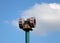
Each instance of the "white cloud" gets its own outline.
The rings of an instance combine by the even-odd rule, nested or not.
[[[15,27],[18,28],[19,28],[18,25],[18,19],[16,20],[12,20],[11,24]]]
[[[60,10],[60,4],[52,3],[54,4],[49,4],[49,5],[52,9],[56,9]]]
[[[21,17],[23,18],[36,17],[37,22],[36,27],[33,32],[40,33],[40,34],[44,34],[48,32],[49,31],[53,31],[60,30],[60,4],[55,3],[45,4],[47,3],[44,3],[40,4],[36,4],[29,9],[25,10],[22,14]]]

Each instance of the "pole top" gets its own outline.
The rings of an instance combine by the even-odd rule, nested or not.
[[[35,28],[36,23],[36,19],[32,17],[30,18],[29,18],[25,20],[24,21],[21,17],[19,20],[19,28],[25,31],[32,31],[33,29],[31,28]]]

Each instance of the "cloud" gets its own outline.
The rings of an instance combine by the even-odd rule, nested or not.
[[[33,32],[35,32],[41,34],[46,34],[48,32],[60,30],[60,4],[54,3],[48,3],[50,4],[45,3],[39,4],[38,3],[36,4],[30,8],[24,11],[21,15],[22,19],[23,18],[36,17],[37,23],[36,22],[36,27]]]
[[[18,23],[18,19],[14,20],[13,19],[11,23],[14,27],[19,28]]]
[[[52,3],[54,4],[49,4],[49,5],[52,9],[56,9],[60,10],[60,4]]]

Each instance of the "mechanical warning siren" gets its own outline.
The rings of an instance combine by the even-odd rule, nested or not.
[[[24,30],[27,31],[28,30],[32,30],[32,28],[34,28],[36,24],[36,19],[34,17],[30,17],[32,18],[27,18],[29,19],[25,20],[21,18],[19,20],[19,27]]]

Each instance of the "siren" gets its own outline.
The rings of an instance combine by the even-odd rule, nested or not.
[[[19,27],[22,28],[23,28],[23,25],[24,21],[21,17],[19,20]]]

